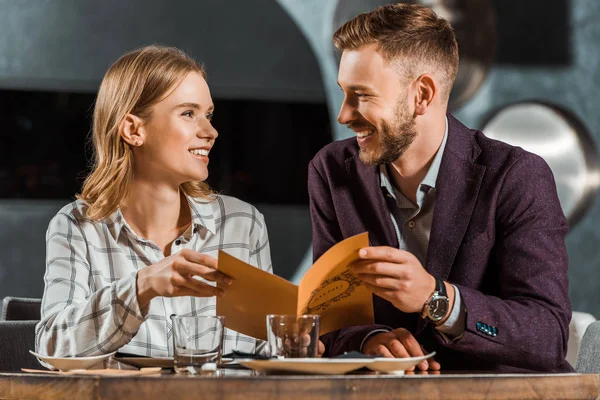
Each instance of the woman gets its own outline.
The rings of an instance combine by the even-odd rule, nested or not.
[[[154,357],[173,355],[169,315],[215,315],[216,296],[222,296],[231,279],[215,270],[217,250],[221,249],[261,269],[272,272],[268,236],[263,216],[254,207],[235,198],[214,194],[207,185],[209,155],[218,135],[211,123],[214,108],[203,67],[175,48],[149,46],[124,55],[110,67],[100,86],[94,111],[93,134],[95,165],[76,201],[64,207],[50,222],[47,234],[47,258],[41,322],[36,326],[36,348],[39,353],[55,356],[91,356],[116,351]],[[224,351],[256,352],[262,350],[264,342],[227,330],[224,339]]]

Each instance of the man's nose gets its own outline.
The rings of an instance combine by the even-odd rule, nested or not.
[[[338,123],[345,125],[346,125],[353,120],[354,108],[349,104],[347,100],[343,100],[345,101],[343,102],[337,118]]]

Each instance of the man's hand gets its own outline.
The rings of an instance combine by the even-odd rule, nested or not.
[[[368,289],[378,296],[388,301],[403,312],[412,313],[421,313],[427,300],[436,288],[436,282],[434,277],[426,271],[418,260],[412,253],[391,247],[383,246],[362,248],[359,252],[360,260],[355,262],[350,268],[363,282]],[[453,303],[454,293],[452,285],[446,285],[450,303],[449,312]]]
[[[319,340],[318,347],[318,352],[317,357],[322,357],[325,351],[325,347],[322,341]]]
[[[424,356],[424,351],[411,333],[407,330],[403,328],[398,328],[390,332],[375,334],[364,343],[362,350],[364,354],[371,355],[382,355],[388,358],[406,358]],[[418,369],[422,371],[429,370],[439,371],[441,367],[438,362],[431,358],[418,364]],[[406,371],[412,371],[416,368],[413,366]]]

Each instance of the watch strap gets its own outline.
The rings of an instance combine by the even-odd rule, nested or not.
[[[436,290],[438,293],[439,294],[445,297],[448,297],[446,290],[445,285],[442,279],[435,277],[436,281]]]

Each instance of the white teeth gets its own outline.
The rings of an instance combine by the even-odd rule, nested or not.
[[[189,152],[195,155],[208,156],[209,152],[209,150],[205,149],[193,149],[189,150]]]
[[[368,132],[364,133],[360,132],[362,133],[357,133],[357,136],[360,138],[364,138],[369,136],[373,133],[372,132]]]

